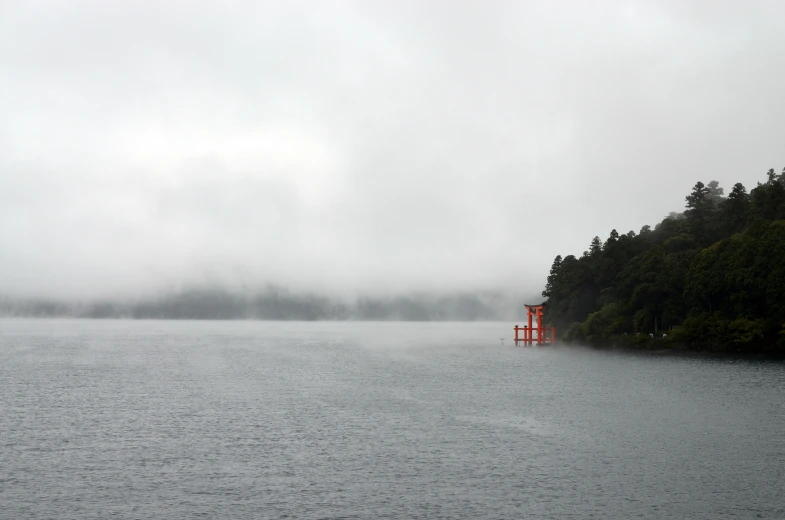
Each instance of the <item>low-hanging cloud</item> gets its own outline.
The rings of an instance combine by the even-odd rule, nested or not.
[[[782,2],[510,2],[457,4],[444,2],[126,2],[5,1],[0,8],[0,293],[83,298],[143,294],[189,283],[274,284],[323,293],[477,290],[497,287],[537,294],[555,254],[581,254],[592,235],[640,228],[683,206],[684,197],[696,180],[754,185],[769,167],[782,168],[785,107],[780,101],[785,71]]]

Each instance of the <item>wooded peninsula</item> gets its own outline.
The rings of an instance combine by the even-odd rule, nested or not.
[[[547,297],[546,320],[561,329],[563,340],[599,346],[629,346],[641,348],[676,348],[690,350],[785,355],[785,168],[779,175],[772,169],[767,172],[767,179],[749,192],[741,183],[735,184],[727,196],[717,182],[698,182],[686,198],[686,211],[671,214],[653,228],[645,226],[637,233],[619,234],[614,228],[605,242],[596,236],[582,256],[555,257],[543,295]]]

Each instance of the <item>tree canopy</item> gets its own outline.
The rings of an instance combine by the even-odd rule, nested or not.
[[[685,211],[672,213],[653,228],[645,226],[637,233],[619,234],[614,228],[604,242],[598,236],[591,240],[588,251],[580,257],[558,255],[554,261],[542,295],[548,298],[545,318],[564,331],[564,339],[600,344],[624,341],[641,343],[650,342],[651,334],[660,341],[700,350],[777,353],[785,355],[785,168],[779,175],[772,169],[767,172],[766,179],[749,192],[742,184],[736,183],[726,197],[718,182],[697,182],[686,198]]]

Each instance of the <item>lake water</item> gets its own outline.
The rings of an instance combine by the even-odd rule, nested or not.
[[[182,519],[205,518],[260,519],[487,519],[785,519],[785,364],[760,361],[646,356],[561,347],[527,348],[510,346],[512,324],[312,323],[0,320],[0,519]]]

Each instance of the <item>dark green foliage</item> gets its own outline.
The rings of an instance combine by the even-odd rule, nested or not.
[[[785,219],[785,176],[775,174],[773,168],[767,173],[768,181],[764,184],[760,184],[750,193],[750,201],[751,205],[749,219],[751,220],[755,219],[770,220]]]
[[[720,216],[719,223],[722,227],[725,234],[732,234],[740,231],[746,227],[748,219],[750,215],[750,198],[745,188],[741,183],[737,183],[727,198],[720,206]]]
[[[785,354],[785,169],[780,176],[769,170],[766,181],[748,193],[743,184],[736,184],[727,196],[715,180],[706,185],[699,181],[687,197],[685,213],[672,213],[653,228],[645,225],[637,236],[633,231],[621,236],[614,229],[604,244],[595,236],[588,251],[580,258],[559,256],[554,263],[543,295],[548,297],[546,317],[564,332],[565,339],[600,344],[675,346],[704,350]]]
[[[601,254],[602,250],[602,245],[601,241],[598,236],[595,236],[590,245],[589,256],[596,256]]]
[[[545,289],[542,293],[542,296],[547,297],[551,295],[552,288],[558,272],[561,267],[562,261],[561,255],[557,255],[554,261],[549,275],[547,281]]]

